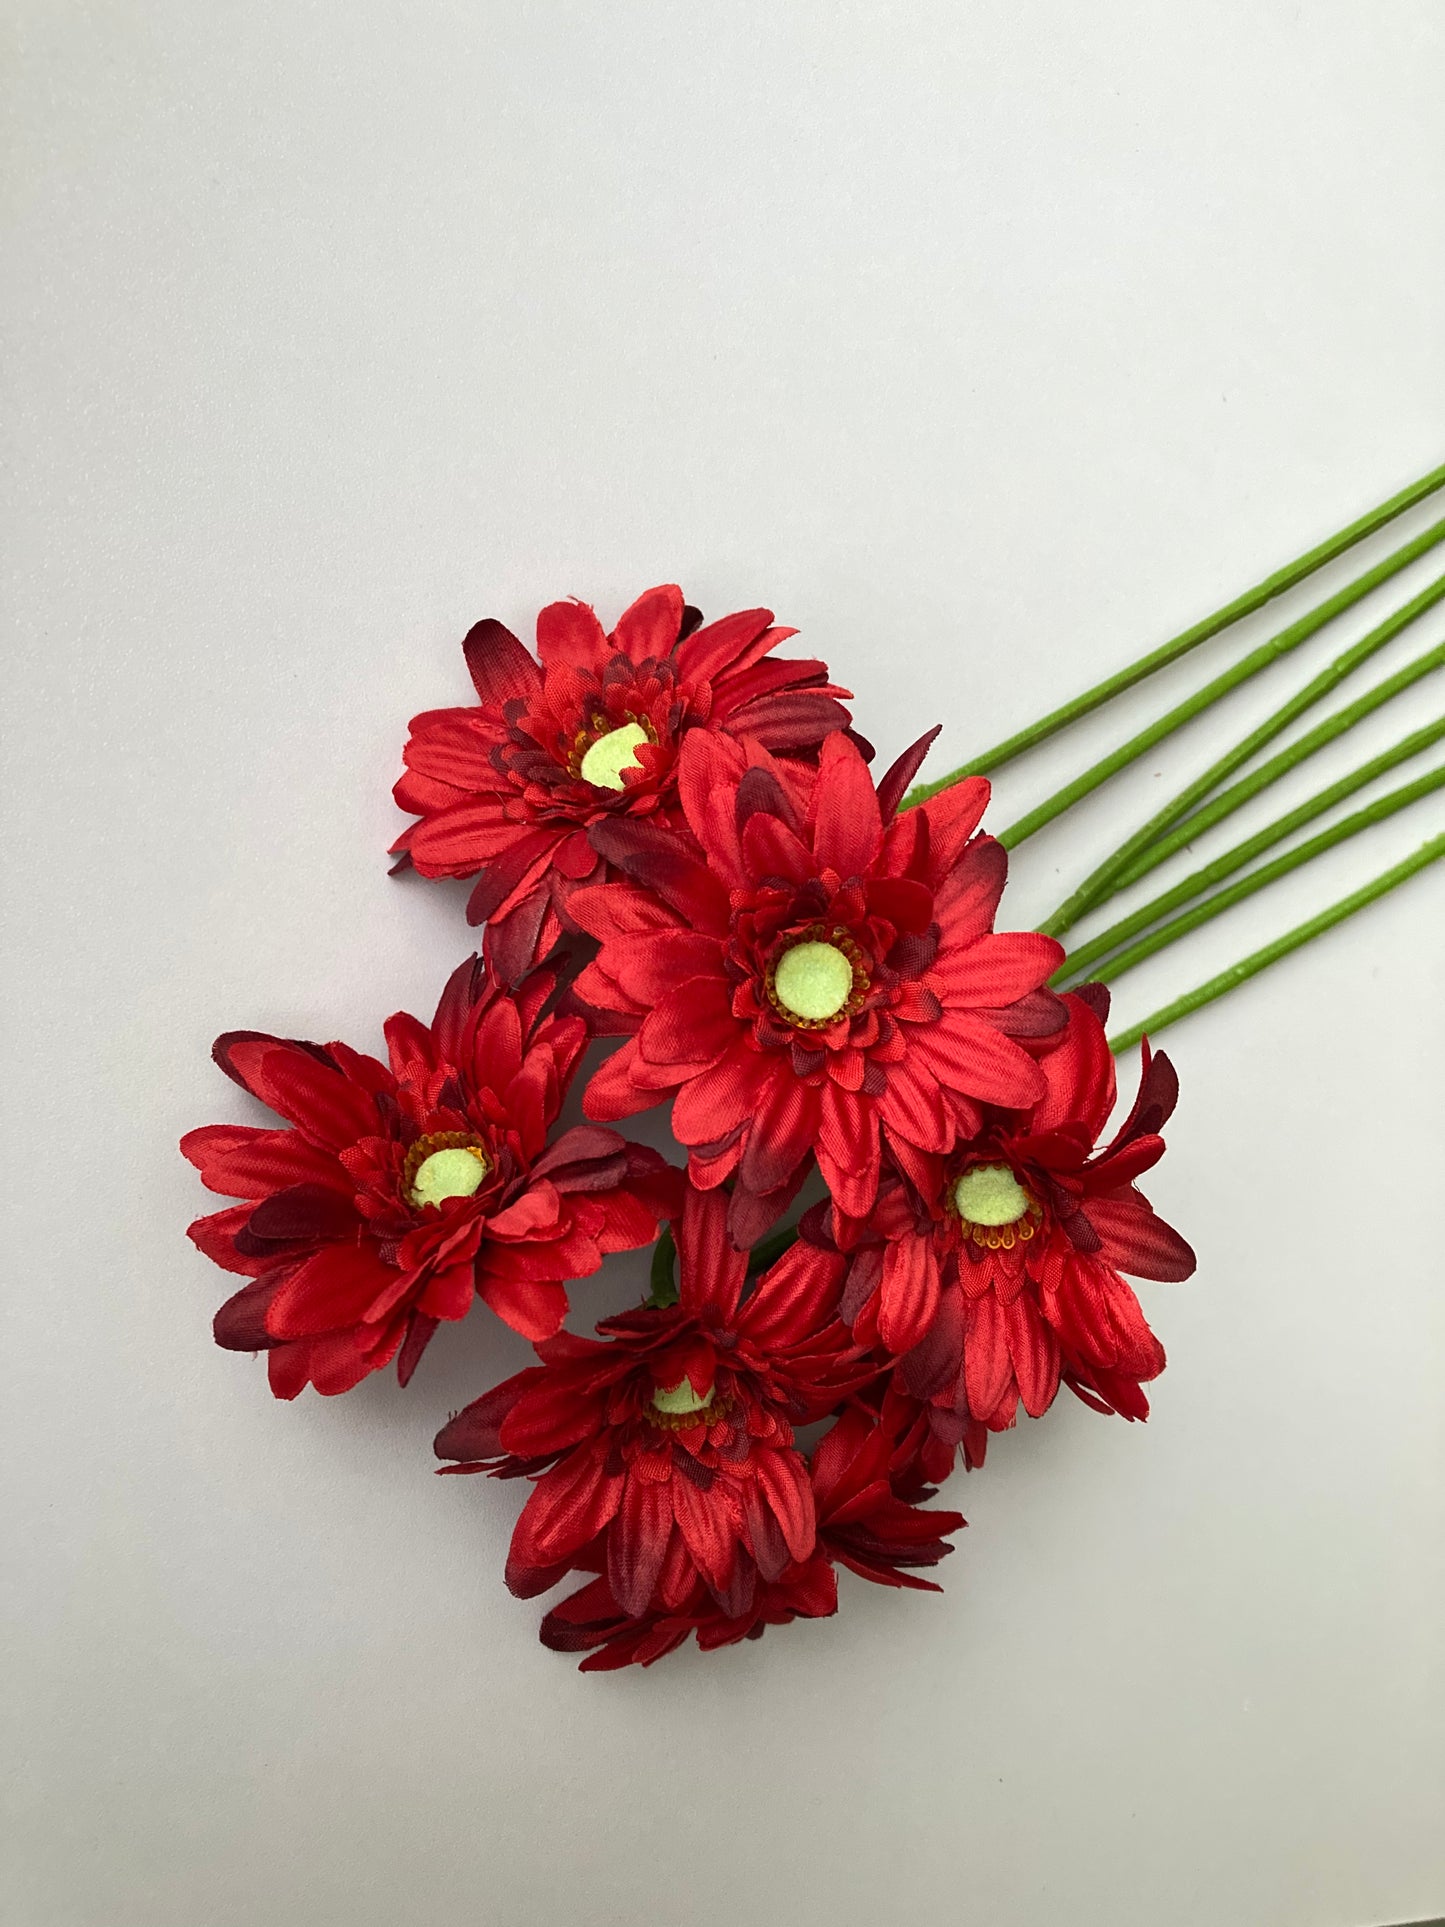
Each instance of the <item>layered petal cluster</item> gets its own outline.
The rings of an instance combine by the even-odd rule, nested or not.
[[[602,1322],[595,1340],[562,1334],[537,1346],[543,1363],[513,1377],[461,1413],[437,1436],[436,1452],[462,1469],[536,1479],[513,1534],[506,1581],[519,1596],[536,1596],[574,1569],[602,1573],[616,1609],[629,1618],[684,1612],[705,1592],[729,1621],[753,1615],[760,1593],[813,1556],[818,1542],[814,1489],[793,1428],[827,1415],[879,1369],[860,1353],[835,1315],[844,1262],[819,1265],[813,1253],[786,1252],[744,1297],[748,1261],[725,1236],[726,1201],[720,1193],[688,1191],[676,1232],[681,1276],[675,1305],[650,1304]]]
[[[896,1437],[879,1418],[855,1403],[845,1410],[817,1445],[808,1467],[817,1527],[815,1551],[808,1559],[792,1563],[772,1582],[760,1582],[746,1611],[730,1615],[700,1582],[677,1607],[658,1606],[641,1615],[629,1615],[618,1604],[604,1573],[548,1613],[541,1628],[542,1642],[553,1650],[587,1653],[580,1670],[612,1670],[630,1664],[649,1665],[695,1636],[702,1651],[757,1638],[770,1626],[831,1615],[837,1608],[836,1566],[842,1565],[876,1584],[936,1591],[941,1588],[916,1574],[918,1568],[935,1566],[954,1549],[946,1537],[966,1524],[960,1513],[926,1509],[921,1502],[935,1495],[930,1488],[916,1486],[907,1502],[899,1495],[892,1465],[899,1449]]]
[[[933,1437],[976,1464],[987,1432],[1012,1425],[1019,1406],[1036,1417],[1050,1406],[1062,1381],[1097,1408],[1143,1419],[1149,1409],[1141,1384],[1159,1374],[1166,1360],[1123,1273],[1152,1280],[1183,1280],[1195,1267],[1191,1248],[1152,1209],[1134,1182],[1163,1156],[1162,1131],[1178,1096],[1170,1060],[1144,1046],[1140,1089],[1128,1116],[1105,1148],[1096,1148],[1116,1103],[1114,1061],[1105,1039],[1106,991],[1091,986],[1065,996],[1069,1021],[1062,1041],[1039,1061],[1044,1094],[1024,1112],[990,1109],[978,1134],[954,1153],[888,1172],[873,1210],[860,1219],[835,1208],[814,1213],[808,1223],[826,1276],[840,1248],[850,1264],[841,1311],[860,1341],[899,1355],[898,1383],[927,1405]],[[929,1461],[934,1476],[942,1476],[936,1453]]]
[[[577,996],[635,1034],[592,1078],[583,1101],[590,1117],[616,1121],[673,1095],[672,1130],[689,1149],[692,1182],[707,1189],[733,1179],[730,1231],[739,1244],[753,1241],[794,1194],[815,1157],[839,1207],[857,1216],[873,1208],[885,1147],[908,1170],[978,1134],[986,1105],[1029,1106],[1047,1090],[1037,1054],[1064,1023],[1063,1005],[1041,986],[1064,955],[1056,941],[1036,933],[996,934],[992,925],[1008,867],[1001,845],[975,832],[989,793],[981,778],[964,781],[902,814],[897,806],[932,736],[901,758],[876,790],[860,753],[843,732],[824,740],[816,772],[782,764],[760,744],[695,733],[682,747],[678,789],[695,850],[642,824],[611,823],[592,835],[628,880],[574,894],[570,914],[602,947],[576,982]]]
[[[592,608],[577,601],[553,603],[538,615],[536,658],[499,621],[482,621],[465,637],[464,654],[479,699],[475,705],[430,711],[414,717],[395,800],[419,818],[393,847],[427,877],[479,877],[467,911],[472,923],[488,922],[487,956],[508,982],[550,950],[566,924],[571,891],[606,874],[588,831],[614,818],[650,820],[677,828],[676,782],[679,745],[693,731],[746,734],[780,757],[812,758],[826,735],[849,724],[849,716],[820,661],[775,659],[771,651],[795,631],[773,627],[769,610],[740,611],[703,627],[675,584],[643,593],[606,634]]]
[[[216,1062],[235,1082],[286,1120],[286,1129],[218,1124],[190,1132],[180,1146],[210,1190],[245,1201],[197,1220],[189,1236],[216,1264],[251,1279],[216,1316],[215,1337],[225,1348],[267,1351],[272,1391],[293,1398],[309,1383],[322,1393],[342,1393],[395,1357],[404,1384],[440,1320],[460,1319],[478,1295],[506,1322],[533,1340],[556,1333],[568,1308],[564,1282],[596,1271],[606,1253],[646,1245],[678,1206],[681,1178],[658,1154],[590,1124],[548,1139],[588,1038],[581,1019],[546,1015],[557,980],[538,971],[513,993],[501,989],[472,958],[449,979],[430,1027],[402,1013],[386,1023],[387,1065],[338,1043],[320,1045],[245,1031],[226,1033],[215,1044]]]

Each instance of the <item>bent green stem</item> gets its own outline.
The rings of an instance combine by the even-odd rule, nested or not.
[[[1324,911],[1154,1013],[1110,1040],[1110,1048],[1116,1055],[1135,1046],[1145,1034],[1152,1036],[1220,997],[1383,896],[1445,854],[1445,833],[1429,840],[1410,857]]]
[[[1441,717],[1362,765],[1268,825],[1071,952],[1049,982],[1052,988],[1087,979],[1095,964],[1172,911],[1202,895],[1263,852],[1378,777],[1445,738],[1445,717]]]
[[[1441,643],[1387,678],[1346,707],[1329,716],[1281,752],[1214,797],[1137,857],[1114,881],[1111,896],[1134,883],[1323,748],[1419,681],[1445,666],[1445,643]]]
[[[1132,762],[1228,694],[1295,648],[1445,539],[1445,520],[1441,520],[1281,631],[1078,776],[998,835],[1005,848],[1014,848]]]
[[[1098,976],[1109,985],[1141,962],[1287,874],[1445,785],[1445,767],[1440,767],[1386,795],[1202,901],[1110,958]]]
[[[1141,854],[1150,850],[1166,833],[1263,748],[1332,691],[1356,669],[1411,625],[1418,616],[1445,599],[1444,575],[1418,593],[1339,656],[1161,808],[1075,889],[1040,928],[1056,937],[1071,927],[1086,911],[1113,895],[1117,882]]]
[[[969,775],[986,773],[1002,766],[1166,666],[1290,589],[1445,485],[1444,464],[1388,500],[1165,643],[938,780],[917,786],[906,796],[902,808],[912,807]]]

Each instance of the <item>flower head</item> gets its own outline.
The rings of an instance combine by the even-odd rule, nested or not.
[[[707,1188],[735,1178],[730,1226],[738,1243],[751,1242],[797,1190],[814,1157],[842,1210],[860,1216],[873,1207],[885,1144],[907,1163],[948,1152],[980,1130],[984,1104],[1028,1106],[1047,1088],[1033,1049],[1063,1026],[1063,1005],[1041,986],[1064,954],[1054,939],[1032,933],[999,935],[991,928],[1007,870],[1001,845],[974,832],[989,793],[982,779],[964,781],[902,815],[896,808],[931,736],[899,760],[876,791],[860,753],[841,731],[825,739],[816,772],[784,766],[759,744],[697,734],[683,745],[679,775],[682,806],[699,854],[638,824],[613,823],[593,838],[630,881],[577,892],[570,913],[602,946],[575,984],[578,997],[636,1033],[591,1079],[584,1102],[589,1116],[615,1121],[673,1094],[672,1130],[689,1147],[692,1182]]]
[[[325,1394],[345,1391],[396,1356],[404,1384],[440,1320],[462,1318],[478,1294],[506,1322],[533,1339],[556,1332],[568,1307],[563,1281],[591,1274],[606,1253],[647,1244],[676,1205],[680,1177],[654,1152],[590,1125],[547,1141],[588,1036],[581,1019],[545,1015],[556,980],[539,971],[513,994],[500,989],[472,959],[449,979],[430,1027],[402,1013],[386,1024],[389,1066],[337,1042],[323,1046],[251,1032],[228,1032],[214,1047],[220,1069],[288,1121],[288,1128],[217,1125],[189,1132],[180,1146],[210,1189],[246,1201],[195,1221],[189,1235],[215,1263],[253,1279],[216,1316],[216,1340],[228,1349],[267,1350],[271,1387],[278,1397],[292,1398],[309,1382]]]
[[[537,618],[537,659],[499,622],[476,624],[462,645],[479,701],[475,705],[426,712],[413,720],[395,800],[420,818],[394,846],[425,876],[479,876],[467,912],[472,923],[488,922],[487,958],[507,981],[513,980],[550,949],[565,925],[567,900],[574,889],[605,874],[588,831],[617,817],[677,824],[676,787],[678,747],[692,731],[748,733],[780,756],[811,758],[827,733],[848,726],[849,716],[821,661],[774,659],[769,652],[794,631],[773,627],[769,610],[744,611],[702,627],[675,584],[642,594],[607,635],[591,607],[575,601],[551,604]]]
[[[679,1297],[671,1306],[648,1305],[602,1322],[595,1340],[564,1333],[537,1346],[543,1363],[517,1375],[460,1413],[437,1437],[436,1452],[468,1469],[537,1479],[513,1534],[506,1583],[524,1598],[546,1590],[572,1569],[602,1571],[618,1609],[628,1616],[683,1609],[701,1586],[730,1619],[752,1612],[759,1583],[770,1585],[815,1551],[816,1520],[805,1460],[794,1444],[794,1426],[823,1417],[879,1369],[861,1356],[835,1315],[842,1260],[829,1267],[785,1253],[744,1298],[747,1261],[725,1238],[725,1198],[689,1190],[678,1225]]]
[[[686,1600],[631,1616],[619,1606],[605,1573],[556,1606],[543,1621],[540,1638],[552,1650],[589,1653],[580,1670],[610,1670],[629,1664],[650,1665],[695,1634],[702,1651],[760,1637],[768,1626],[831,1615],[837,1608],[836,1566],[842,1565],[876,1584],[939,1591],[933,1581],[916,1576],[916,1568],[936,1566],[953,1548],[944,1538],[966,1523],[957,1512],[926,1509],[920,1502],[933,1496],[931,1489],[915,1485],[907,1500],[900,1496],[893,1470],[899,1444],[887,1421],[893,1404],[885,1400],[883,1419],[856,1404],[848,1406],[817,1444],[808,1467],[816,1524],[816,1548],[809,1558],[789,1564],[775,1579],[758,1583],[744,1612],[728,1613],[699,1581]]]
[[[982,1456],[982,1431],[1011,1425],[1020,1402],[1032,1417],[1048,1409],[1062,1380],[1090,1404],[1137,1419],[1148,1415],[1141,1384],[1163,1370],[1164,1354],[1121,1271],[1156,1280],[1181,1280],[1192,1273],[1195,1257],[1181,1237],[1156,1216],[1134,1182],[1164,1154],[1163,1129],[1178,1096],[1170,1060],[1144,1046],[1140,1090],[1128,1117],[1105,1149],[1095,1149],[1116,1101],[1114,1063],[1103,1032],[1108,994],[1091,985],[1087,994],[1066,994],[1069,1022],[1062,1042],[1039,1062],[1045,1093],[1024,1112],[989,1109],[978,1136],[951,1152],[888,1173],[872,1212],[857,1220],[833,1209],[822,1257],[838,1246],[850,1254],[842,1311],[860,1340],[903,1355],[898,1377],[907,1391],[928,1402],[933,1430],[950,1447],[960,1442],[973,1463]]]

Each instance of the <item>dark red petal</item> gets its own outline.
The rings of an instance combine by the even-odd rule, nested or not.
[[[466,913],[469,924],[477,925],[487,921],[518,897],[526,884],[534,882],[544,872],[561,837],[569,832],[564,829],[548,828],[531,831],[521,836],[506,850],[486,864],[470,897]]]
[[[273,1270],[248,1284],[224,1303],[216,1314],[213,1323],[213,1333],[216,1344],[224,1349],[252,1352],[271,1348],[280,1342],[266,1330],[265,1315],[283,1275]]]
[[[1163,1220],[1155,1215],[1144,1199],[1137,1194],[1115,1198],[1088,1198],[1084,1212],[1104,1241],[1109,1262],[1121,1270],[1150,1280],[1176,1282],[1190,1277],[1196,1268],[1196,1256],[1186,1241]]]
[[[542,690],[542,678],[537,663],[515,635],[495,619],[483,619],[470,630],[463,642],[463,653],[473,684],[482,703],[499,708],[510,699],[530,700]]]
[[[607,1578],[617,1604],[627,1614],[638,1617],[648,1609],[673,1527],[672,1507],[667,1485],[646,1478],[632,1477],[626,1480],[618,1508],[607,1533]]]
[[[280,1242],[336,1240],[357,1236],[360,1225],[352,1198],[335,1189],[315,1183],[294,1184],[260,1201],[252,1212],[246,1229],[256,1238]]]
[[[882,819],[885,824],[892,819],[933,743],[941,731],[943,725],[936,725],[901,754],[877,784],[878,802]]]

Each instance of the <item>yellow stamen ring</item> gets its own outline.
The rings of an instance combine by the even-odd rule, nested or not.
[[[950,1197],[966,1234],[975,1244],[991,1250],[1010,1249],[1033,1238],[1042,1218],[1042,1206],[1005,1164],[971,1166],[955,1183]]]
[[[595,737],[581,755],[578,772],[581,778],[595,787],[620,792],[625,788],[623,771],[642,767],[635,753],[638,746],[650,740],[648,732],[638,721],[630,721]]]
[[[467,1133],[433,1133],[419,1139],[410,1147],[402,1169],[401,1189],[405,1198],[416,1208],[441,1204],[445,1199],[475,1195],[492,1167],[481,1144]]]
[[[824,1028],[857,1012],[867,997],[870,981],[861,952],[844,928],[815,925],[805,930],[775,957],[766,975],[765,990],[771,1004],[788,1023],[800,1028]]]

